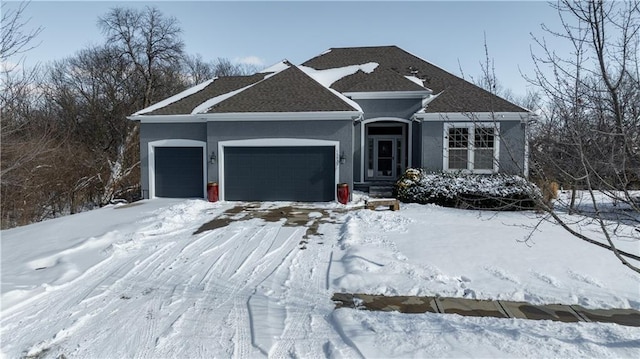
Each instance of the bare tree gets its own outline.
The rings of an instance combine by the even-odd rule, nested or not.
[[[183,63],[184,68],[183,71],[185,73],[188,86],[192,86],[198,84],[215,77],[215,70],[213,62],[205,62],[200,54],[196,55],[185,55]]]
[[[0,59],[4,62],[12,56],[22,54],[37,46],[33,41],[43,29],[40,27],[27,31],[26,29],[29,19],[24,19],[24,12],[30,2],[24,2],[20,3],[16,9],[11,9],[7,2],[3,2],[1,6],[2,13],[0,25]]]
[[[98,23],[103,32],[107,37],[107,42],[113,46],[124,56],[128,59],[144,82],[144,95],[141,108],[148,106],[164,94],[158,94],[158,79],[166,70],[173,70],[183,57],[184,44],[180,36],[182,31],[175,17],[165,17],[156,7],[147,7],[142,10],[127,8],[114,8],[106,15],[100,18]]]
[[[234,63],[230,60],[226,58],[221,58],[219,57],[212,63],[214,75],[218,77],[227,76],[249,75],[254,73],[258,70],[255,66],[247,64]]]
[[[640,110],[638,58],[640,31],[640,6],[638,0],[623,2],[607,2],[596,0],[577,2],[561,0],[554,6],[560,16],[562,28],[559,32],[543,27],[546,33],[565,40],[571,47],[572,57],[561,57],[541,38],[534,38],[541,54],[532,54],[536,69],[534,78],[529,78],[548,98],[549,118],[540,130],[532,151],[538,176],[556,180],[574,189],[569,209],[575,212],[575,188],[583,188],[588,195],[588,201],[580,209],[598,230],[596,234],[585,234],[583,221],[573,221],[575,217],[563,215],[560,210],[545,203],[540,205],[551,218],[576,237],[611,250],[621,263],[640,274],[640,267],[628,259],[640,260],[640,256],[618,250],[615,239],[640,241],[640,199],[632,190],[640,188]],[[615,206],[602,203],[602,195],[611,199]],[[620,224],[635,226],[635,230],[627,230]]]
[[[126,60],[135,72],[134,76],[140,80],[138,86],[143,90],[141,96],[136,96],[138,100],[130,104],[130,113],[120,113],[124,122],[126,116],[138,109],[146,107],[159,100],[184,88],[184,82],[175,76],[180,72],[181,62],[184,56],[184,44],[180,36],[182,31],[175,17],[165,17],[156,7],[147,7],[142,10],[127,8],[114,8],[105,16],[100,18],[98,24],[106,36],[110,49]],[[131,123],[127,123],[122,134],[115,142],[115,157],[109,159],[110,174],[105,186],[102,202],[107,202],[113,198],[121,181],[132,172],[125,170],[125,164],[131,162],[128,157],[137,155],[137,145],[138,127]]]

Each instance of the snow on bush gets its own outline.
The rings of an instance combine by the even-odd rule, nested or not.
[[[427,172],[421,169],[415,169],[409,168],[405,173],[395,184],[395,193],[397,198],[403,202],[424,204],[431,203],[448,207],[476,209],[513,210],[532,209],[535,205],[535,199],[540,198],[540,191],[535,185],[520,176],[501,174],[492,174],[488,175],[456,173],[441,173]]]

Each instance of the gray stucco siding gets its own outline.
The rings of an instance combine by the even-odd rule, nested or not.
[[[411,122],[412,130],[412,148],[408,150],[412,151],[412,163],[409,163],[409,167],[418,168],[422,167],[422,151],[421,153],[422,145],[422,123],[416,121]]]
[[[362,151],[361,147],[362,145],[361,132],[364,131],[364,125],[360,122],[354,123],[353,140],[353,145],[354,149],[353,154],[353,169],[354,169],[353,173],[355,181],[358,182],[360,181],[362,169],[362,164],[361,159]]]
[[[350,118],[343,120],[301,120],[279,121],[211,121],[207,123],[207,141],[209,152],[215,151],[218,157],[218,145],[221,141],[283,138],[339,141],[339,151],[345,155],[345,163],[339,165],[339,183],[349,183],[350,188],[353,188],[353,122]],[[219,182],[219,164],[208,165],[208,180]]]
[[[436,172],[443,170],[442,163],[443,165],[443,122],[421,122],[422,152],[421,156],[422,162],[422,167],[427,170]]]
[[[358,99],[356,101],[361,107],[364,112],[364,120],[368,119],[382,117],[391,117],[405,119],[411,118],[415,112],[421,109],[422,99]]]
[[[523,175],[524,171],[525,151],[526,138],[525,137],[525,124],[518,121],[502,121],[500,124],[500,172],[502,173]]]
[[[206,123],[140,123],[140,160],[141,188],[143,198],[149,198],[149,167],[148,146],[149,142],[160,140],[173,140],[178,139],[202,141],[206,141]]]

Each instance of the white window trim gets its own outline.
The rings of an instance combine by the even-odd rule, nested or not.
[[[444,123],[443,130],[443,171],[448,172],[458,172],[480,174],[490,174],[499,172],[499,167],[500,131],[500,123],[496,122],[455,122],[453,123]],[[494,137],[494,153],[493,170],[483,169],[474,170],[475,151],[474,140],[476,127],[487,127],[494,128],[495,132]],[[449,169],[449,145],[448,137],[450,128],[469,128],[468,155],[468,161],[469,165],[467,169]]]
[[[407,157],[408,168],[412,166],[412,161],[413,145],[412,141],[413,135],[412,121],[411,120],[393,117],[378,117],[361,121],[360,140],[360,183],[365,183],[365,177],[366,165],[365,161],[366,131],[366,125],[377,122],[397,122],[407,124],[407,128],[406,133],[407,137],[407,141],[406,145],[408,150]]]
[[[225,147],[315,147],[335,147],[334,155],[335,171],[334,183],[336,186],[339,182],[339,167],[340,145],[339,141],[310,139],[288,138],[264,138],[260,139],[254,139],[236,140],[222,141],[218,142],[218,172],[219,200],[225,201],[225,183],[224,179]],[[337,191],[334,191],[334,201],[337,201]]]
[[[168,139],[164,140],[153,141],[148,143],[148,169],[149,191],[149,198],[151,199],[156,198],[155,179],[155,149],[158,147],[201,147],[203,154],[203,193],[202,198],[206,198],[207,194],[206,192],[207,176],[207,161],[206,142],[202,141],[182,139]]]

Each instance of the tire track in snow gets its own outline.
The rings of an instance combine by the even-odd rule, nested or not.
[[[33,316],[33,323],[15,327],[20,333],[12,337],[18,345],[36,349],[54,346],[47,354],[80,357],[252,357],[269,353],[286,356],[323,357],[336,349],[339,356],[358,356],[357,350],[345,343],[325,316],[334,308],[327,287],[327,260],[330,256],[331,246],[308,244],[306,250],[300,250],[298,244],[304,233],[305,227],[283,227],[281,223],[266,223],[259,220],[248,220],[194,236],[184,228],[154,235],[137,241],[134,246],[116,252],[107,260],[94,267],[84,281],[72,281],[64,290],[52,291],[32,308],[17,310],[14,317],[30,313],[44,314],[49,323],[38,322],[39,315]],[[254,311],[252,298],[264,298],[272,309],[284,313],[276,319],[282,321],[279,334],[272,344],[260,347],[254,335],[263,336],[269,330]],[[51,341],[51,332],[35,335],[27,346],[26,333],[37,332],[40,323],[49,328],[50,323],[55,323],[58,341]]]
[[[288,236],[284,236],[277,225],[267,225],[266,228],[246,228],[234,238],[230,238],[219,244],[215,262],[207,270],[203,282],[205,286],[201,297],[193,302],[160,341],[168,344],[166,339],[178,336],[183,340],[184,347],[194,348],[194,344],[202,338],[210,338],[211,347],[201,349],[196,353],[181,353],[190,356],[198,356],[204,353],[209,356],[231,356],[235,353],[222,353],[230,341],[235,345],[234,352],[241,357],[251,356],[253,352],[251,330],[251,320],[246,304],[247,299],[259,284],[273,272],[273,267],[277,266],[272,257],[278,258],[286,251],[290,252],[296,248],[298,237],[302,235],[301,230],[295,230]],[[192,329],[197,327],[197,333]]]
[[[321,297],[329,298],[324,294],[325,290],[322,281],[323,277],[316,268],[311,267],[300,271],[293,272],[287,268],[286,275],[284,296],[287,300],[285,325],[283,331],[274,345],[269,352],[269,356],[279,358],[287,356],[295,356],[310,357],[319,356],[322,352],[320,343],[324,339],[317,339],[315,335],[310,335],[312,318],[317,307],[315,303]],[[309,252],[299,251],[291,263],[292,267],[304,266],[303,261],[308,261],[305,254]],[[297,277],[296,273],[308,273],[309,276]],[[312,260],[311,263],[321,263],[321,262]],[[302,297],[297,296],[302,293]]]
[[[143,356],[153,356],[161,337],[184,313],[189,307],[193,306],[194,299],[193,292],[198,288],[194,284],[202,281],[207,272],[202,269],[203,263],[198,258],[203,250],[211,247],[211,242],[216,242],[211,237],[208,241],[202,237],[190,242],[184,242],[184,245],[176,246],[170,251],[164,251],[155,257],[159,260],[147,261],[144,266],[140,265],[129,273],[134,278],[132,282],[142,283],[147,278],[154,278],[143,295],[151,294],[150,297],[138,299],[145,302],[134,306],[140,314],[132,313],[132,326],[138,328],[143,328],[140,335],[131,339],[125,338],[124,341],[133,345],[138,345],[137,353]],[[181,299],[176,300],[177,285],[165,289],[161,286],[163,282],[178,282],[176,278],[181,279],[181,275],[175,273],[183,271],[193,274],[190,278],[185,277],[185,282]],[[221,230],[217,237],[224,236],[226,230]],[[167,266],[174,266],[174,270],[168,270]]]
[[[269,351],[269,357],[288,357],[323,358],[334,355],[337,351],[339,356],[354,357],[362,357],[358,349],[347,343],[336,330],[331,318],[333,303],[330,299],[331,295],[327,282],[327,274],[332,256],[332,246],[322,245],[313,250],[297,251],[288,268],[282,268],[280,275],[285,279],[279,279],[273,283],[285,283],[280,288],[279,296],[284,302],[286,316],[283,330]]]

